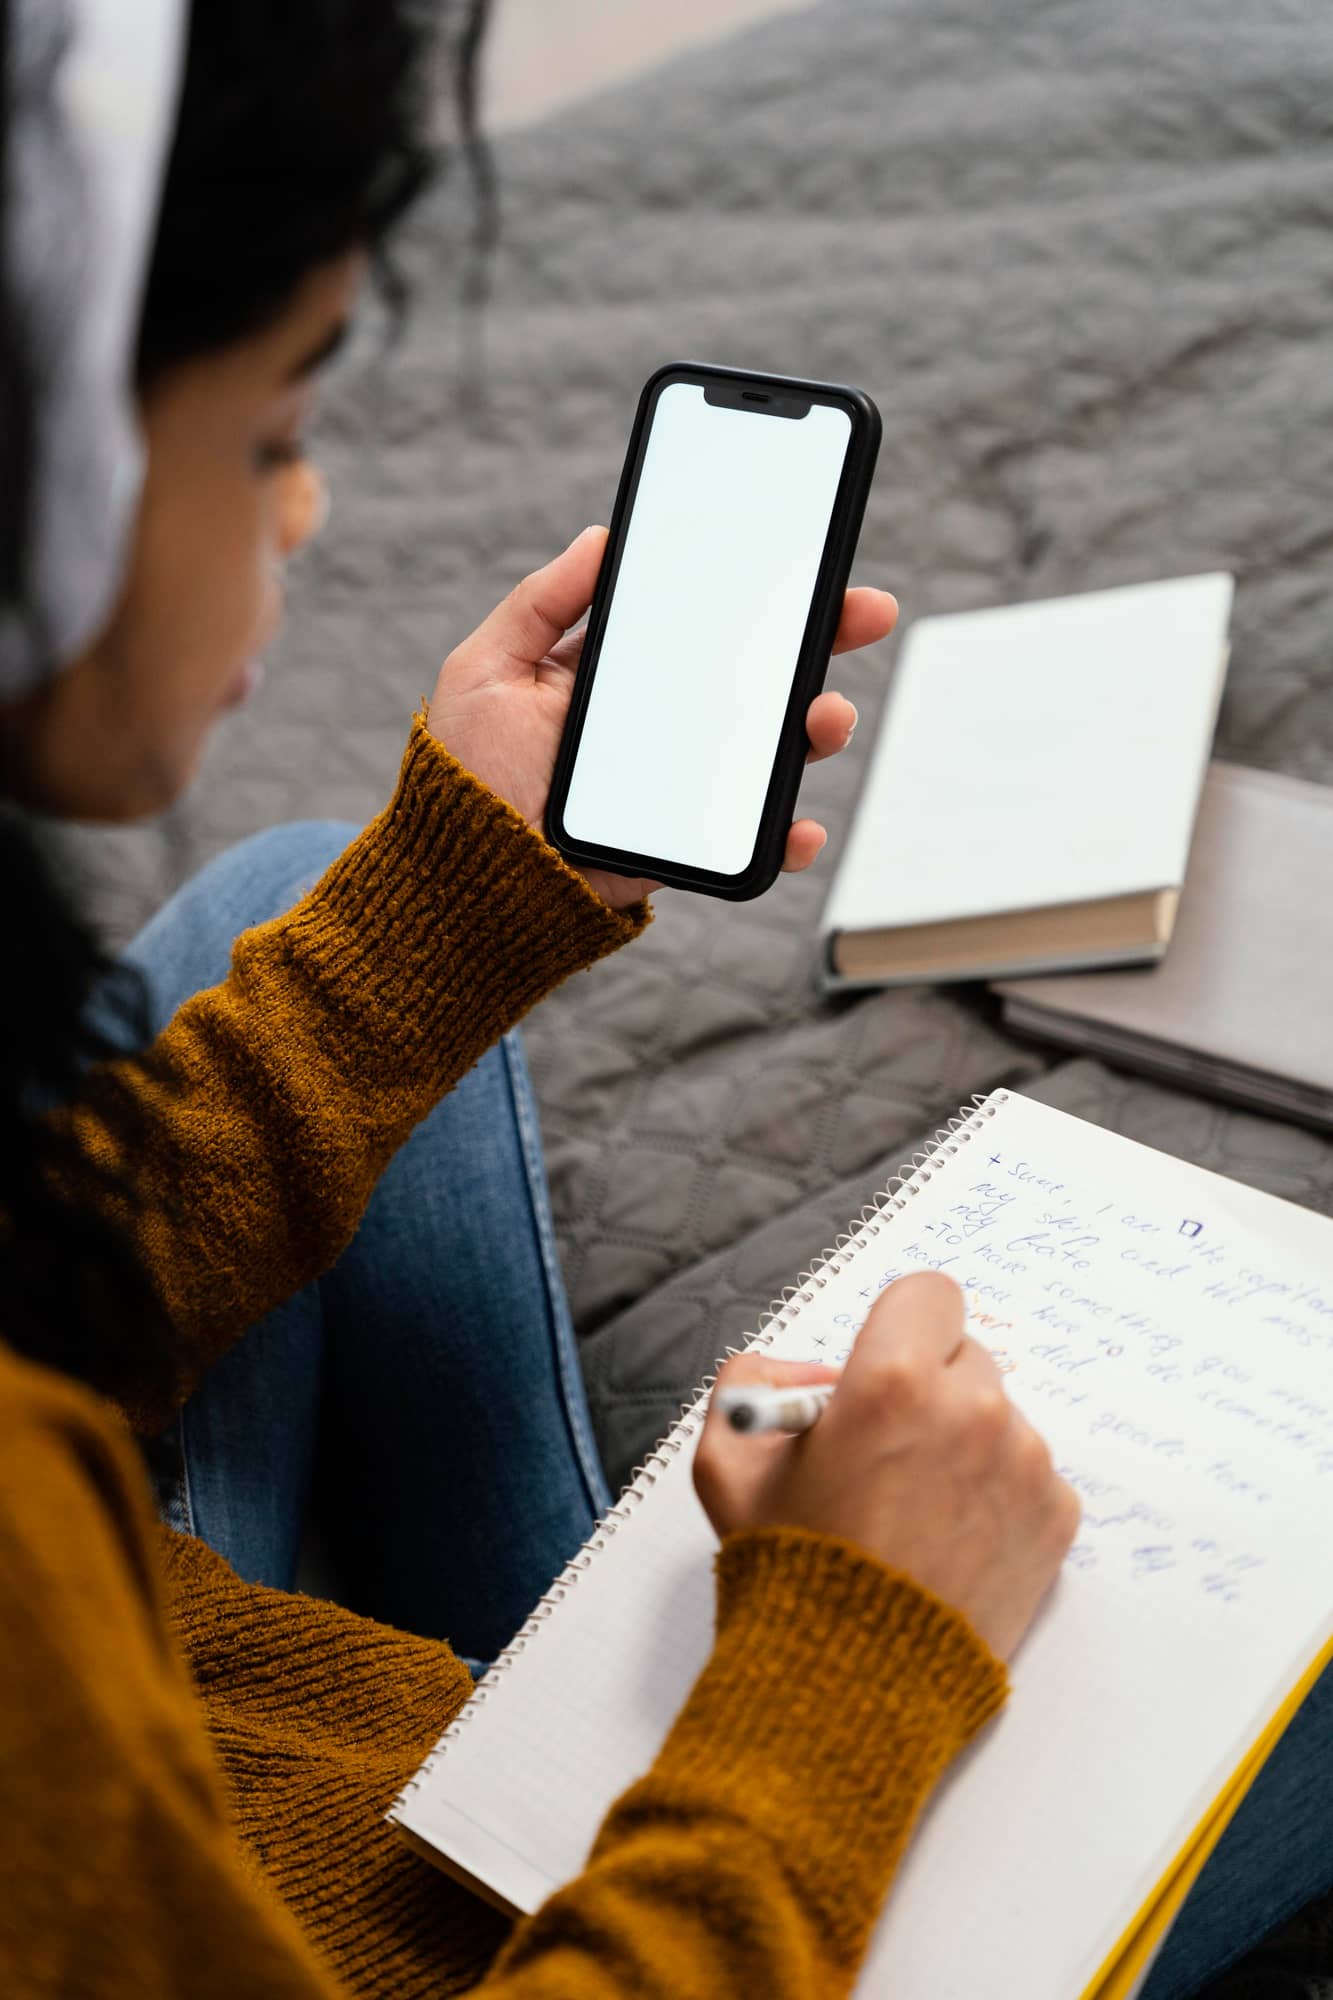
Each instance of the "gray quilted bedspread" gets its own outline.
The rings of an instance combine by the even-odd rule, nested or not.
[[[498,145],[504,228],[480,322],[459,306],[468,203],[462,177],[447,182],[415,224],[408,260],[416,301],[397,348],[363,352],[323,426],[336,503],[327,540],[302,569],[270,685],[228,731],[194,797],[166,826],[102,843],[91,866],[108,921],[123,934],[180,876],[225,842],[286,816],[369,816],[390,787],[410,710],[445,652],[518,578],[608,511],[639,385],[664,358],[692,356],[857,382],[880,403],[885,437],[855,575],[898,590],[905,616],[1222,566],[1240,579],[1219,750],[1233,759],[1333,782],[1333,9],[1313,0],[827,0],[672,64]],[[921,989],[821,1002],[809,981],[811,931],[830,870],[816,871],[741,909],[667,894],[644,941],[551,997],[527,1028],[570,1292],[605,1457],[619,1479],[651,1445],[700,1374],[963,1099],[1002,1082],[1301,1202],[1333,1212],[1333,1147],[1299,1130],[1046,1055],[1001,1033],[981,993]],[[803,801],[842,836],[893,657],[887,646],[834,670],[864,716],[854,753],[810,774]],[[901,867],[933,827],[901,829]]]

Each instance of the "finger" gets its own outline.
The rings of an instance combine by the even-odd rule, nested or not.
[[[782,1433],[745,1434],[734,1429],[712,1396],[693,1462],[694,1482],[701,1501],[720,1534],[753,1515],[754,1503],[775,1468],[776,1454],[789,1451],[792,1440]],[[814,1363],[783,1363],[758,1352],[733,1357],[719,1370],[715,1386],[735,1387],[750,1384],[780,1385],[838,1380],[838,1370]]]
[[[854,1389],[865,1375],[920,1365],[944,1367],[956,1359],[965,1343],[965,1298],[960,1288],[943,1273],[922,1271],[907,1275],[886,1288],[877,1299],[859,1333],[844,1371],[845,1384]]]
[[[733,1356],[719,1369],[713,1385],[714,1390],[753,1386],[787,1388],[839,1382],[842,1369],[811,1361],[783,1361],[759,1352]],[[742,1445],[759,1443],[765,1437],[782,1441],[782,1433],[762,1433],[755,1437],[736,1431],[722,1414],[718,1397],[713,1393],[709,1401],[708,1421],[711,1425],[709,1451],[724,1451],[724,1463],[732,1463],[730,1438]]]
[[[840,1379],[841,1369],[817,1362],[780,1360],[761,1351],[738,1354],[728,1359],[718,1370],[714,1386],[737,1387],[755,1385],[790,1387]]]
[[[858,712],[854,704],[841,694],[827,691],[820,694],[811,704],[807,712],[807,734],[810,745],[806,763],[815,763],[845,749],[851,740],[858,720]]]
[[[580,659],[588,628],[584,623],[567,632],[549,649],[547,657],[554,663],[571,671],[576,668]]]
[[[1030,1428],[1006,1392],[1002,1378],[988,1351],[971,1337],[964,1337],[938,1379],[944,1387],[944,1400],[939,1409],[945,1422],[951,1418],[962,1426],[962,1433],[980,1455],[980,1463],[993,1469],[1001,1462],[998,1452],[1006,1459],[1017,1449],[1020,1437]]]
[[[530,672],[589,607],[595,587],[609,531],[602,526],[589,526],[556,558],[523,578],[496,609],[460,645],[453,656],[457,664],[517,668]]]
[[[783,872],[792,873],[801,872],[811,865],[827,842],[827,831],[814,820],[803,819],[794,823],[788,834],[782,866]]]
[[[850,589],[845,594],[844,603],[832,649],[834,654],[857,649],[877,642],[891,633],[898,619],[899,607],[896,598],[890,593],[881,589],[863,586]]]
[[[946,1363],[951,1373],[961,1381],[977,1386],[999,1387],[1003,1391],[1003,1377],[990,1352],[984,1345],[966,1334],[959,1343],[956,1350]]]

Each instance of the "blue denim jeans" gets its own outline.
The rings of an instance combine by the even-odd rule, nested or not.
[[[210,1373],[181,1414],[176,1472],[163,1503],[168,1519],[215,1546],[245,1578],[291,1589],[312,1493],[343,1602],[406,1629],[446,1637],[464,1657],[485,1662],[504,1644],[607,1504],[556,1254],[533,1097],[516,1035],[496,1046],[418,1128],[385,1171],[356,1236],[334,1268],[256,1325]],[[1319,1681],[1251,1790],[1180,1913],[1145,1987],[1142,2000],[1185,2000],[1333,1880],[1333,1670]],[[213,862],[166,905],[129,950],[148,982],[155,1026],[162,1024],[189,995],[224,978],[234,936],[290,906],[318,877],[355,830],[325,822],[291,825],[254,837]]]
[[[588,1532],[609,1498],[596,1450],[554,1240],[535,1103],[517,1036],[500,1041],[419,1126],[384,1172],[354,1239],[331,1271],[273,1310],[214,1367],[183,1410],[164,1514],[172,1525],[205,1539],[246,1579],[292,1589],[312,1502],[321,1556],[342,1602],[401,1628],[445,1638],[471,1662],[493,1659]],[[281,827],[248,840],[208,865],[159,912],[126,953],[146,979],[155,1029],[194,993],[225,978],[235,935],[285,910],[311,886],[356,830],[321,821]]]

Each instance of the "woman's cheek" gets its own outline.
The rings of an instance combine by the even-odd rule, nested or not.
[[[256,591],[256,612],[251,625],[247,649],[250,654],[261,653],[274,643],[282,627],[285,610],[285,582],[283,569],[279,563],[273,562],[267,566]]]

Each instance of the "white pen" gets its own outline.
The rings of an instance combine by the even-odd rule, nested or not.
[[[760,1384],[719,1388],[715,1393],[719,1407],[734,1429],[749,1433],[777,1432],[800,1433],[814,1425],[837,1385],[833,1383],[781,1387]]]

